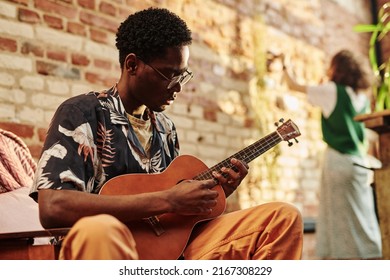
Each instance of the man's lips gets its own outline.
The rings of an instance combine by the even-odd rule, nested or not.
[[[176,99],[172,98],[174,99],[168,99],[166,102],[167,105],[171,105],[174,101]]]
[[[174,94],[174,95],[170,97],[170,98],[166,100],[166,104],[170,105],[171,104],[175,101],[176,97],[176,94]]]

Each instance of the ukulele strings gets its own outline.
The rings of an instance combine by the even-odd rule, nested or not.
[[[214,171],[219,171],[222,167],[226,167],[231,168],[237,171],[236,167],[230,163],[231,158],[235,158],[243,161],[246,163],[248,163],[266,151],[273,147],[282,140],[277,132],[273,132],[267,136],[255,142],[246,148],[240,151],[219,163],[215,165],[209,169],[197,175],[194,179],[197,180],[203,180],[213,178],[212,173]],[[228,174],[223,174],[224,178]]]

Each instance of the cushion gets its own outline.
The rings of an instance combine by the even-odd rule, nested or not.
[[[0,129],[0,193],[8,192],[26,186],[30,186],[32,182],[34,173],[36,169],[36,164],[32,157],[28,148],[21,138],[11,132]]]
[[[0,233],[4,233],[26,231],[31,231],[44,230],[39,220],[39,216],[38,205],[29,195],[29,187],[22,187],[13,191],[2,193],[0,195]]]

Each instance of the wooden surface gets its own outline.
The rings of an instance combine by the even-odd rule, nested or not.
[[[14,239],[14,240],[19,239],[26,239],[39,237],[64,236],[67,234],[70,229],[71,228],[54,228],[52,229],[41,230],[35,231],[26,231],[18,232],[0,233],[0,242],[2,241]]]
[[[355,118],[356,120],[364,122],[367,128],[369,128],[377,132],[379,136],[379,158],[382,163],[382,168],[374,171],[374,179],[377,203],[378,212],[381,231],[382,239],[382,243],[383,259],[390,260],[390,110],[385,110],[383,111],[370,114],[360,115]]]
[[[70,228],[59,228],[57,229],[52,229],[36,231],[15,232],[5,233],[0,233],[0,260],[54,260],[58,258],[60,247],[59,245],[43,244],[45,245],[34,245],[34,238],[51,237],[65,236],[68,232]]]
[[[61,246],[53,245],[33,245],[23,242],[0,242],[1,249],[0,250],[0,260],[54,260],[58,259],[59,251]]]

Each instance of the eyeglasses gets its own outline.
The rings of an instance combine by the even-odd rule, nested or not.
[[[193,73],[187,69],[181,74],[173,77],[171,78],[166,77],[164,74],[154,67],[144,61],[138,56],[139,61],[140,60],[146,65],[150,67],[156,72],[163,78],[168,81],[169,81],[169,83],[167,87],[168,90],[173,88],[174,87],[178,84],[180,84],[180,86],[183,86],[190,81],[193,77]]]

